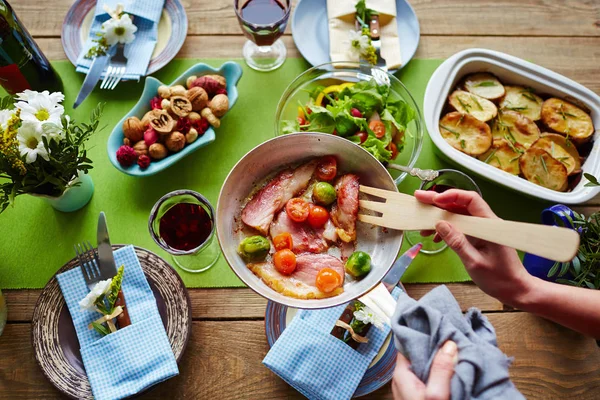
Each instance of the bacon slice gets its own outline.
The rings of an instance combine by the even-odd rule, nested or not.
[[[325,254],[307,254],[298,255],[296,260],[297,264],[296,269],[290,276],[286,276],[279,273],[271,262],[248,264],[248,268],[274,290],[286,296],[302,299],[316,299],[330,297],[338,295],[343,292],[343,285],[330,293],[321,292],[316,286],[316,277],[320,270],[327,267],[336,270],[344,280],[344,265],[340,260],[332,256]]]
[[[302,223],[295,222],[290,218],[285,210],[282,210],[270,227],[270,234],[273,238],[282,233],[288,233],[292,236],[293,248],[292,250],[296,253],[310,252],[313,253],[320,253],[326,251],[329,247],[327,242],[324,238],[322,233],[312,228],[309,224],[304,222]]]
[[[356,223],[358,214],[359,202],[359,177],[353,174],[346,174],[339,178],[335,186],[337,197],[337,203],[333,206],[330,214],[334,224],[338,228],[337,232],[341,240],[348,243],[356,240]]]
[[[247,225],[266,235],[275,214],[283,208],[287,201],[307,188],[316,167],[317,161],[315,160],[300,166],[294,170],[287,169],[281,172],[254,195],[252,199],[247,203],[242,212],[242,221]]]

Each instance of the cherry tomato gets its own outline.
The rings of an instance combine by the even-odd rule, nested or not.
[[[385,136],[386,131],[384,123],[380,121],[374,120],[369,123],[369,129],[371,129],[374,133],[377,138],[381,138]]]
[[[393,142],[389,142],[391,143],[387,146],[387,150],[391,151],[392,154],[391,159],[394,160],[398,154],[398,150],[396,144]]]
[[[288,215],[293,221],[297,222],[301,222],[306,221],[309,215],[309,204],[304,199],[298,198],[290,199],[286,205],[286,211]]]
[[[361,144],[365,142],[367,140],[368,136],[367,132],[361,131],[356,134],[360,139],[360,142]]]
[[[330,293],[342,285],[342,279],[339,273],[334,270],[330,268],[324,268],[317,274],[316,281],[316,285],[319,290],[325,293]]]
[[[360,110],[359,110],[356,108],[352,108],[351,111],[351,115],[354,117],[358,118],[362,118],[363,116],[363,115]]]
[[[333,180],[337,174],[337,159],[333,156],[323,156],[317,165],[316,174],[320,180],[327,181]]]
[[[305,125],[307,124],[307,122],[304,117],[299,116],[298,115],[297,120],[301,128]]]
[[[288,233],[281,233],[273,238],[273,242],[274,246],[277,251],[285,249],[290,249],[290,251],[293,247],[293,243],[292,236]]]
[[[323,207],[311,204],[309,208],[309,212],[308,221],[310,225],[314,228],[318,228],[323,226],[327,222],[329,218],[329,214],[327,210]]]
[[[275,268],[281,273],[285,275],[289,275],[295,271],[296,267],[296,255],[289,249],[284,249],[276,252],[273,256],[273,260]]]

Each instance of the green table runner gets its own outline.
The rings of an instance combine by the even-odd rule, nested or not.
[[[75,213],[64,213],[56,211],[40,199],[27,196],[17,198],[16,205],[0,215],[0,288],[42,288],[56,271],[73,257],[73,244],[85,240],[95,243],[97,217],[100,210],[106,213],[113,243],[129,243],[149,249],[171,261],[170,257],[155,244],[148,233],[147,222],[151,207],[162,195],[173,190],[185,188],[203,193],[215,206],[221,185],[233,165],[251,148],[272,137],[276,105],[286,86],[309,66],[303,59],[288,59],[281,69],[265,74],[251,70],[240,60],[244,73],[238,87],[240,96],[236,105],[223,120],[215,142],[189,156],[172,167],[152,177],[134,178],[121,173],[109,163],[106,148],[107,138],[115,125],[136,102],[142,91],[143,83],[123,82],[113,91],[95,90],[77,111],[70,110],[84,76],[76,73],[70,62],[62,61],[52,63],[64,81],[67,113],[79,121],[87,121],[91,110],[99,101],[107,102],[101,124],[105,128],[90,140],[89,156],[94,162],[94,168],[90,173],[95,185],[95,192],[90,204]],[[405,276],[404,282],[441,282],[464,281],[469,279],[460,261],[453,252],[447,250],[436,256],[419,255]],[[543,205],[517,194],[478,180],[485,197],[501,217],[537,222]],[[194,275],[178,270],[187,287],[235,287],[243,285],[221,257],[217,264],[207,272]],[[441,61],[437,60],[413,60],[398,76],[406,85],[420,105],[430,76]],[[155,76],[163,82],[170,82],[192,65],[201,61],[217,67],[227,60],[213,59],[207,60],[179,59],[172,62]],[[433,154],[433,145],[427,135],[418,166],[429,168],[441,168],[449,166]],[[416,178],[409,178],[399,188],[408,193],[419,187]]]

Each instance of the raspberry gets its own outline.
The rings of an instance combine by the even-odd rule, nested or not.
[[[118,149],[116,153],[117,161],[124,167],[128,167],[135,163],[138,158],[137,154],[133,148],[129,146],[123,145]]]
[[[159,137],[158,133],[151,127],[149,127],[144,133],[144,140],[145,142],[148,147],[157,142]]]
[[[162,100],[159,96],[155,96],[157,97],[152,98],[150,102],[151,107],[153,110],[156,109],[162,109],[162,108],[161,104]]]
[[[191,122],[188,117],[184,117],[177,120],[177,125],[176,130],[184,134],[187,134],[192,126]]]
[[[138,158],[137,163],[141,169],[145,169],[149,166],[151,161],[149,157],[146,155],[142,155]]]
[[[197,131],[199,136],[202,136],[206,131],[209,127],[209,124],[207,119],[205,118],[201,118],[201,119],[192,123],[192,125]]]
[[[222,89],[220,83],[216,80],[210,77],[203,76],[196,79],[191,85],[192,88],[197,86],[203,88],[207,93],[211,97],[217,94],[218,90]]]
[[[217,90],[215,94],[222,94],[226,95],[228,94],[226,89],[222,88],[221,88]]]

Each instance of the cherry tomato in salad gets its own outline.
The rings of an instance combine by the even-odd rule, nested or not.
[[[318,228],[324,226],[326,222],[327,222],[329,218],[329,214],[327,210],[323,207],[311,204],[309,208],[309,212],[308,221],[310,225],[314,228]]]
[[[339,273],[334,270],[330,268],[324,268],[317,274],[316,281],[316,285],[319,290],[325,293],[330,293],[342,285],[342,279]]]
[[[358,118],[362,118],[363,116],[363,115],[360,110],[359,110],[356,108],[352,108],[351,111],[351,115],[354,117]]]
[[[337,173],[337,159],[333,156],[323,156],[317,165],[316,172],[317,178],[324,181],[328,181],[332,180],[336,177]]]
[[[397,145],[393,142],[389,142],[391,143],[387,146],[387,150],[388,150],[392,153],[391,158],[393,160],[395,159],[398,154],[398,152]]]
[[[286,211],[288,215],[293,221],[297,222],[301,222],[306,221],[309,215],[309,204],[304,199],[298,198],[293,198],[287,202],[286,207]]]
[[[386,131],[384,123],[380,121],[374,120],[369,123],[369,129],[371,129],[374,133],[377,138],[381,138],[385,136]]]
[[[277,251],[285,249],[290,249],[290,251],[293,247],[293,242],[291,234],[287,233],[282,233],[278,235],[277,235],[273,238],[273,242],[274,246]]]
[[[301,128],[308,123],[307,122],[305,119],[305,118],[299,116],[298,115],[297,120]]]
[[[368,134],[366,132],[362,131],[361,131],[356,134],[359,137],[360,141],[361,144],[365,142],[367,139],[368,138]]]
[[[281,273],[285,275],[289,275],[295,271],[296,267],[296,255],[289,249],[284,249],[276,252],[273,256],[273,262],[276,269]]]

